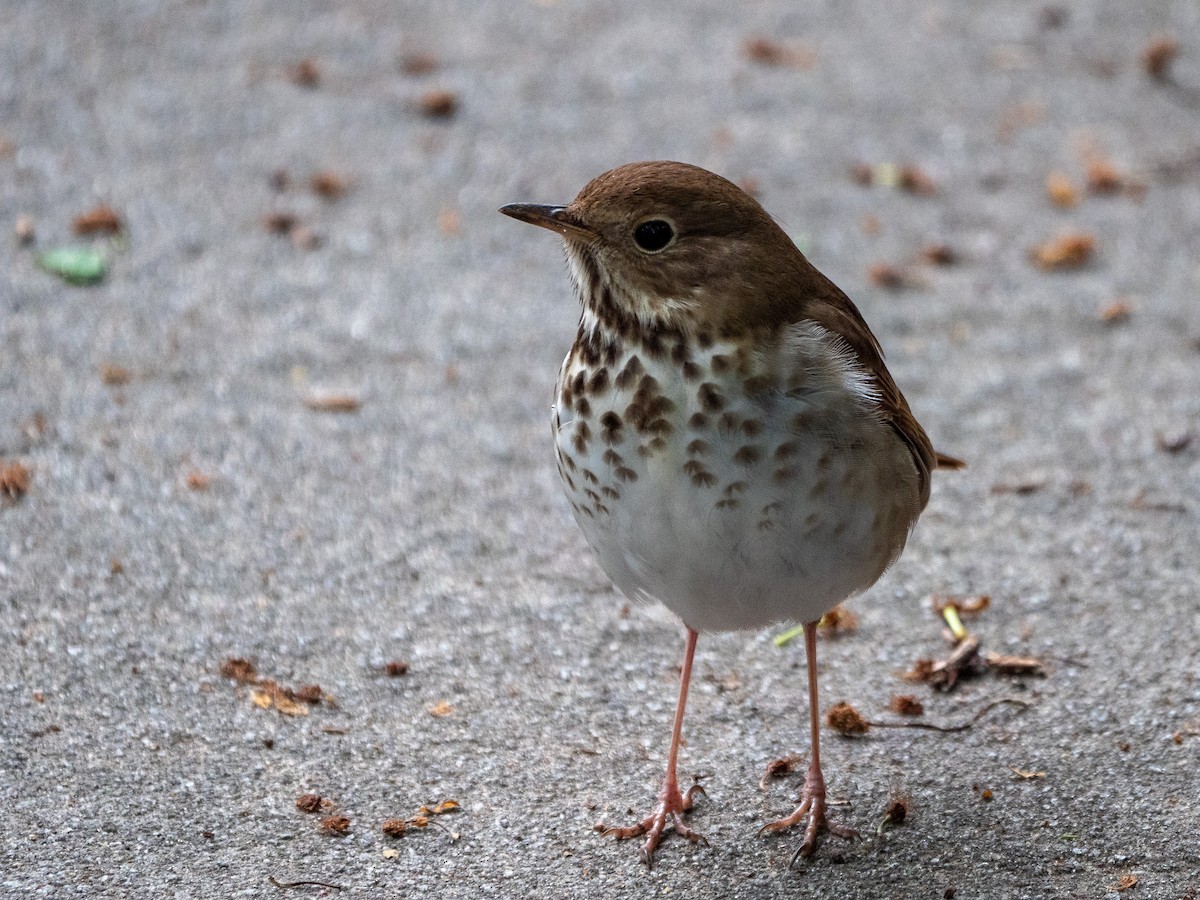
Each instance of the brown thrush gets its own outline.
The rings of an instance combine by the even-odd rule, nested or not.
[[[666,825],[694,843],[704,839],[683,821],[700,786],[681,792],[675,771],[697,632],[757,628],[794,620],[805,624],[812,754],[800,805],[791,815],[763,826],[760,833],[805,823],[805,836],[794,858],[812,854],[821,829],[846,838],[855,832],[829,821],[820,762],[815,642],[817,621],[838,603],[872,585],[898,556],[930,493],[931,471],[960,463],[936,453],[884,364],[882,349],[853,303],[809,262],[759,204],[730,181],[700,168],[676,162],[641,162],[597,176],[567,207],[512,203],[499,211],[562,236],[582,313],[577,335],[560,371],[552,420],[558,471],[576,519],[606,572],[629,598],[662,601],[686,626],[685,653],[665,779],[655,811],[633,826],[596,828],[620,839],[646,835],[641,857],[649,864]]]

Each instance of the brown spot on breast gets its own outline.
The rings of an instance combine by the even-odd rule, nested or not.
[[[748,486],[747,482],[743,481],[737,481],[731,483],[724,488],[723,493],[728,496],[732,496],[739,493],[743,493],[747,490]]]
[[[827,479],[821,478],[812,484],[809,490],[809,497],[819,497],[829,491],[829,484]]]
[[[742,465],[751,465],[761,459],[762,451],[760,447],[753,445],[747,445],[740,448],[734,455],[734,461]]]
[[[688,427],[694,430],[703,430],[707,428],[709,424],[708,418],[704,413],[696,412],[688,420]]]
[[[746,419],[741,424],[741,431],[747,437],[754,437],[760,434],[764,427],[762,422],[750,419]]]
[[[619,415],[615,411],[609,410],[600,417],[599,422],[601,429],[601,435],[603,440],[610,445],[622,443],[622,421]]]
[[[569,382],[564,382],[560,392],[560,406],[565,409],[571,409],[573,402],[573,393]]]
[[[602,461],[611,466],[621,466],[624,462],[623,457],[611,448],[606,450],[602,457]]]
[[[591,395],[596,396],[601,395],[607,391],[609,386],[609,375],[607,367],[600,367],[592,376],[588,384],[588,390]]]
[[[623,390],[629,388],[644,372],[644,368],[638,356],[634,355],[629,358],[625,365],[615,378],[615,384],[618,389]]]
[[[799,452],[801,444],[796,441],[789,441],[781,444],[775,450],[773,455],[776,460],[782,461]]]
[[[584,493],[588,498],[597,503],[600,501],[600,495],[594,491],[590,489],[585,488]]]
[[[739,416],[732,412],[725,412],[718,418],[717,423],[718,429],[724,436],[728,436],[739,430],[741,420]]]
[[[571,388],[574,394],[582,394],[585,392],[587,379],[587,370],[580,370],[575,375],[571,384]]]
[[[702,374],[702,370],[700,366],[689,360],[682,363],[682,373],[685,379],[692,381],[699,379]]]
[[[707,453],[710,449],[708,443],[701,439],[696,439],[687,444],[686,452],[690,455],[702,455]]]
[[[703,409],[708,412],[718,412],[725,406],[725,399],[718,386],[710,382],[706,382],[701,384],[698,390],[697,397],[700,404]]]
[[[604,486],[601,491],[605,497],[609,499],[620,499],[620,494],[615,488],[608,486]]]
[[[638,446],[638,453],[641,457],[646,458],[650,457],[666,448],[667,443],[664,437],[656,436],[646,443]]]
[[[765,516],[769,516],[782,509],[782,504],[776,500],[763,506],[762,513]]]
[[[756,528],[761,531],[773,530],[776,526],[775,522],[768,519],[763,519],[756,524]]]
[[[580,397],[576,399],[575,408],[579,415],[585,417],[590,417],[591,413],[591,409],[589,401],[584,397]]]
[[[659,437],[671,434],[675,429],[668,420],[664,418],[657,418],[650,422],[643,428],[638,429],[643,433],[653,434]]]
[[[561,476],[563,480],[572,492],[577,492],[577,487],[574,481],[568,473],[562,472]]]
[[[576,471],[577,465],[573,458],[567,453],[560,451],[560,456],[565,462],[569,470]]]
[[[590,469],[584,468],[581,473],[586,481],[595,484],[599,484],[599,479]]]
[[[614,474],[621,482],[632,482],[637,480],[638,476],[635,470],[625,466],[616,467]]]
[[[698,346],[702,349],[708,349],[712,347],[714,340],[712,333],[707,329],[700,329],[695,336]]]
[[[679,365],[682,365],[689,361],[691,356],[689,344],[684,340],[679,340],[672,346],[670,354],[672,361]]]
[[[689,460],[682,467],[684,473],[688,475],[696,486],[711,487],[717,480],[715,476],[705,468],[703,464],[696,460]]]
[[[778,483],[785,483],[793,480],[797,477],[798,471],[797,467],[793,466],[784,466],[778,468],[773,471],[772,476],[773,480]]]
[[[715,508],[720,509],[736,509],[740,504],[739,500],[732,498],[726,498],[720,500],[715,503]]]
[[[587,453],[588,442],[591,436],[590,428],[585,421],[579,420],[576,424],[575,434],[572,441],[572,444],[575,450],[583,456]]]
[[[721,375],[729,371],[732,366],[732,361],[727,355],[719,354],[715,354],[711,357],[710,366],[714,374]]]
[[[794,415],[792,419],[792,428],[799,431],[809,430],[814,424],[816,417],[812,411],[804,411]]]

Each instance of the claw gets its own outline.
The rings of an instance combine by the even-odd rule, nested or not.
[[[641,859],[648,867],[652,867],[653,856],[668,825],[679,835],[694,844],[708,845],[707,839],[684,822],[683,814],[693,807],[695,794],[707,796],[702,786],[697,783],[690,787],[686,793],[679,792],[677,788],[672,791],[664,787],[660,800],[653,812],[641,821],[628,826],[610,826],[599,822],[593,828],[603,836],[612,835],[617,841],[647,835],[639,854]]]
[[[858,831],[829,821],[827,817],[827,808],[824,783],[818,771],[815,778],[811,772],[805,784],[800,805],[790,815],[764,824],[758,831],[758,836],[784,831],[805,821],[804,840],[789,862],[789,867],[794,866],[797,860],[809,858],[816,849],[818,835],[823,830],[839,838],[850,840],[858,837]]]

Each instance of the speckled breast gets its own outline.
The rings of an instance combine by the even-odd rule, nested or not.
[[[702,630],[753,628],[780,621],[810,621],[875,581],[900,552],[919,509],[917,475],[910,452],[891,427],[873,412],[869,388],[830,335],[811,323],[801,323],[753,346],[681,337],[674,343],[635,344],[582,332],[561,370],[553,421],[559,473],[574,514],[607,574],[631,598],[661,600],[689,626]]]

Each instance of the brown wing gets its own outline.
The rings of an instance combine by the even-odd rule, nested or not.
[[[826,277],[810,265],[813,278],[808,282],[812,292],[804,301],[804,316],[843,338],[856,355],[864,368],[873,376],[880,394],[879,407],[882,414],[909,447],[918,472],[921,507],[925,507],[930,495],[930,475],[942,462],[886,367],[881,346],[852,301]]]

